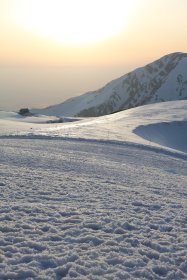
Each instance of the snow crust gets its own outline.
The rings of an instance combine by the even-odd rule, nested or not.
[[[104,117],[82,120],[74,123],[46,124],[36,119],[34,123],[23,121],[13,113],[1,112],[0,127],[0,266],[0,279],[35,279],[39,280],[64,279],[94,280],[146,279],[166,280],[187,279],[187,215],[187,158],[186,145],[187,101],[178,101],[144,106]],[[167,142],[161,141],[160,135],[164,135]]]

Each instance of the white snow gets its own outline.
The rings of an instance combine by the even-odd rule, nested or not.
[[[0,111],[0,135],[3,135],[11,133],[17,134],[17,133],[30,130],[39,128],[43,123],[43,127],[45,127],[49,122],[53,121],[57,121],[60,119],[54,116],[37,115],[29,116],[23,116],[18,113],[14,112],[12,112]],[[67,119],[64,120],[67,121]]]
[[[165,82],[159,90],[157,91],[156,96],[157,94],[157,99],[161,101],[162,100],[166,100],[168,101],[176,99],[177,101],[178,97],[181,99],[186,98],[187,86],[187,76],[186,72],[187,68],[187,58],[183,58],[178,64],[170,73]],[[176,89],[176,81],[179,76],[180,74],[181,80],[181,86],[180,83]],[[151,103],[155,101],[155,96],[151,99]],[[183,82],[183,86],[182,84]]]
[[[35,119],[35,124],[29,119],[20,119],[16,114],[1,112],[0,127],[0,260],[0,280],[16,279],[35,279],[39,280],[64,279],[94,280],[103,279],[167,279],[187,279],[187,221],[186,217],[187,209],[187,143],[186,139],[187,109],[187,101],[177,101],[144,106],[104,117],[82,120],[74,123],[46,124],[44,120]]]
[[[94,118],[88,118],[80,120],[76,122],[58,124],[43,124],[19,123],[15,127],[15,122],[7,124],[4,120],[4,118],[0,119],[1,127],[0,135],[14,135],[34,137],[38,136],[52,138],[56,137],[65,138],[84,139],[119,142],[122,143],[127,142],[151,146],[176,150],[186,152],[187,126],[187,100],[181,101],[174,101],[155,104],[142,106],[120,112],[115,114]]]
[[[58,118],[56,117],[50,117],[45,115],[41,115],[25,116],[18,114],[20,113],[12,112],[0,111],[0,119],[3,120],[14,121],[18,122],[31,123],[45,123],[51,120],[58,120]]]
[[[66,101],[60,104],[55,105],[42,109],[33,109],[32,112],[41,113],[46,115],[67,116],[76,116],[80,114],[84,116],[83,111],[88,109],[91,111],[86,116],[96,116],[108,114],[121,110],[139,106],[143,104],[152,104],[164,101],[181,100],[187,98],[187,54],[183,53],[172,53],[161,58],[143,67],[138,68],[133,71],[122,76],[110,82],[100,89],[95,91],[89,92]]]

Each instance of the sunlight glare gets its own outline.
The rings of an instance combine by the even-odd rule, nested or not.
[[[29,0],[23,1],[19,17],[19,21],[21,25],[28,30],[40,36],[44,37],[66,44],[80,45],[93,43],[101,41],[113,36],[119,32],[128,24],[129,18],[132,15],[136,0]]]

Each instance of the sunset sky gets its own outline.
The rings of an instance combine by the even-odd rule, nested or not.
[[[120,76],[135,68],[150,62],[166,54],[178,51],[187,52],[187,22],[186,18],[187,8],[187,0],[0,0],[0,109],[11,110],[16,110],[22,107],[42,107],[61,102],[70,97],[78,95],[91,90],[95,90],[111,80]]]

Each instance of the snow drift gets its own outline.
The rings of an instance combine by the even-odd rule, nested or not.
[[[165,122],[147,125],[138,126],[134,131],[136,134],[151,142],[153,142],[157,143],[162,146],[167,147],[185,152],[187,153],[187,121],[175,121],[171,122]]]
[[[80,120],[77,122],[68,123],[68,122],[60,124],[56,123],[47,124],[31,123],[30,117],[27,124],[26,122],[27,118],[23,120],[24,119],[17,118],[17,114],[11,121],[4,118],[0,119],[1,130],[0,135],[19,135],[25,136],[29,135],[33,137],[55,137],[79,139],[93,139],[98,140],[124,142],[124,141],[138,144],[161,147],[165,149],[174,149],[182,152],[186,152],[187,142],[186,124],[187,122],[187,103],[186,99],[181,101],[173,101],[147,105],[123,111],[110,115],[93,118],[88,118]],[[36,123],[37,118],[33,119]]]

